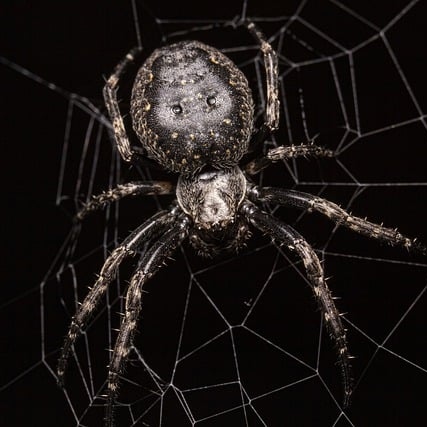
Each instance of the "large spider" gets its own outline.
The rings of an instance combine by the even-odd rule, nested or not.
[[[149,242],[126,291],[125,311],[112,354],[108,370],[106,425],[113,426],[113,406],[119,383],[119,377],[129,353],[141,309],[142,287],[158,270],[170,254],[187,238],[198,253],[204,256],[213,256],[226,250],[237,251],[250,236],[249,227],[253,226],[296,253],[301,258],[329,333],[336,346],[343,385],[343,408],[349,404],[352,387],[350,358],[345,329],[326,282],[320,261],[314,250],[298,232],[256,206],[266,202],[322,213],[336,223],[363,235],[425,253],[425,247],[395,231],[351,215],[332,202],[303,192],[254,185],[249,178],[276,161],[309,155],[319,157],[333,157],[333,152],[315,145],[283,146],[268,150],[266,155],[242,164],[241,159],[253,147],[262,144],[278,126],[279,118],[278,83],[278,66],[276,54],[260,30],[249,20],[238,24],[244,25],[259,45],[264,59],[267,92],[265,120],[257,130],[254,125],[253,101],[246,77],[231,60],[216,49],[196,41],[184,41],[155,50],[142,65],[135,78],[131,101],[131,116],[134,130],[143,146],[139,149],[131,147],[120,112],[117,97],[118,82],[130,64],[134,61],[140,49],[132,49],[117,66],[104,87],[104,99],[112,122],[115,140],[121,156],[127,162],[140,161],[141,152],[167,170],[179,174],[177,185],[161,181],[133,182],[118,186],[94,198],[78,212],[77,219],[81,220],[89,213],[126,196],[175,194],[176,198],[170,209],[156,213],[134,231],[107,258],[95,283],[73,317],[57,367],[58,382],[62,385],[70,350],[114,278],[123,259],[136,253],[140,247]]]

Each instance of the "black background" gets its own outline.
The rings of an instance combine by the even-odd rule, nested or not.
[[[57,388],[40,355],[39,298],[40,284],[70,228],[73,206],[65,204],[66,209],[55,206],[55,198],[67,107],[66,99],[5,66],[1,66],[1,128],[3,168],[2,275],[2,302],[6,304],[0,310],[2,330],[2,384],[15,380],[2,391],[1,424],[7,426],[34,426],[74,425],[66,400]],[[69,3],[16,1],[3,6],[0,15],[1,55],[66,90],[88,97],[100,106],[103,78],[126,50],[135,43],[133,23],[130,2],[73,1]],[[361,319],[366,306],[370,313],[367,331],[371,337],[377,337],[373,323],[378,316],[399,318],[425,284],[425,269],[383,265],[367,262],[360,266],[340,265],[340,259],[330,259],[328,272],[347,284],[349,291],[341,288],[337,293],[343,296],[345,310],[351,312],[350,318]],[[377,375],[363,379],[349,416],[356,425],[422,425],[426,378],[425,372],[411,370],[408,364],[379,356],[376,360]],[[374,153],[362,152],[353,162],[346,157],[346,164],[351,164],[359,177],[384,175],[384,182],[404,181],[427,182],[425,162],[427,150],[426,132],[403,132],[390,136],[390,148],[394,153],[389,162],[384,142]],[[427,242],[425,222],[427,203],[426,185],[408,189],[393,188],[370,192],[357,207],[357,213],[396,226],[403,232]],[[421,110],[426,111],[426,89],[427,61],[423,41],[426,36],[422,23],[426,10],[420,3],[408,15],[405,27],[393,40],[408,77],[421,104]],[[240,5],[215,1],[215,5],[160,1],[148,5],[140,21],[144,47],[151,49],[158,43],[159,35],[152,17],[229,19],[240,12]],[[425,310],[418,308],[426,302],[423,296],[399,336],[397,347],[408,349],[407,358],[426,368]],[[337,252],[364,254],[377,258],[424,262],[422,258],[386,248],[340,233],[335,248]],[[359,12],[381,26],[405,6],[406,2],[388,2],[386,14],[381,5],[358,1]],[[248,15],[273,16],[291,14],[298,3],[287,2],[286,7],[276,2],[253,5],[250,1]],[[385,301],[395,301],[387,305],[388,313],[382,313],[382,306],[364,305],[369,295],[366,288],[358,293],[364,282],[373,288],[378,285]],[[288,425],[313,425],[318,415],[316,425],[332,425],[319,407],[310,420],[293,418]],[[368,358],[358,346],[358,335],[350,332],[353,350],[365,364]],[[346,204],[349,195],[331,189],[326,194],[330,199]],[[338,41],[347,29],[324,17]],[[66,317],[57,320],[57,343],[59,348],[66,326]],[[378,104],[372,102],[373,110],[364,112],[375,121]],[[212,425],[240,425],[231,421],[213,421]],[[402,150],[401,164],[393,163],[398,150]],[[422,144],[411,145],[407,139],[422,138]],[[419,291],[404,293],[413,282]],[[308,236],[314,238],[317,232],[307,225]],[[384,96],[384,103],[391,104],[401,102]],[[170,274],[162,276],[165,281],[172,280],[175,269]],[[355,361],[356,379],[362,369]],[[297,302],[308,300],[306,291]],[[47,361],[53,367],[55,355]],[[239,263],[233,270],[246,268]],[[342,419],[339,425],[352,425]],[[258,264],[269,261],[257,258]],[[378,65],[373,57],[373,68]],[[34,368],[19,378],[30,367]]]

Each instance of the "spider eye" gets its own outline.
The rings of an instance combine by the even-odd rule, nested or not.
[[[210,96],[208,97],[207,97],[206,101],[207,105],[212,106],[214,106],[216,103],[216,98],[214,96]]]
[[[182,111],[182,107],[178,104],[171,106],[171,111],[172,109],[173,114],[177,115],[181,114],[183,110]]]

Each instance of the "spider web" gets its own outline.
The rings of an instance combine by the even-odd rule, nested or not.
[[[127,167],[118,158],[100,97],[103,79],[130,48],[139,43],[149,52],[164,42],[193,38],[214,45],[232,58],[248,77],[261,116],[265,99],[262,60],[253,39],[242,29],[232,29],[236,16],[250,16],[267,36],[280,57],[281,125],[267,147],[311,141],[337,151],[337,158],[321,161],[304,159],[276,164],[257,177],[257,183],[301,190],[332,200],[359,216],[399,228],[400,232],[427,242],[424,223],[427,201],[425,84],[426,66],[421,20],[426,6],[416,1],[377,5],[341,1],[317,2],[311,1],[259,2],[243,1],[206,6],[177,2],[162,8],[153,2],[134,2],[106,5],[102,2],[77,3],[54,10],[31,10],[33,20],[25,16],[14,30],[28,30],[21,47],[0,59],[4,72],[14,89],[6,92],[6,100],[25,95],[27,109],[9,104],[15,143],[24,154],[20,191],[33,187],[34,218],[41,230],[25,233],[27,243],[46,235],[37,250],[30,246],[35,261],[18,262],[14,276],[22,277],[2,307],[2,325],[15,319],[14,327],[6,331],[7,356],[12,356],[1,390],[9,403],[5,425],[62,425],[102,426],[108,360],[123,310],[123,296],[134,264],[126,261],[98,311],[76,345],[71,358],[64,393],[56,387],[55,368],[62,342],[71,318],[106,257],[130,231],[159,209],[168,207],[172,198],[138,198],[121,202],[85,220],[80,231],[70,225],[73,214],[94,194],[132,179],[169,179],[163,171]],[[318,215],[265,205],[275,216],[295,227],[313,245],[323,264],[344,320],[352,353],[355,382],[353,406],[341,410],[341,384],[334,348],[325,332],[299,259],[256,232],[243,252],[237,256],[214,260],[199,259],[186,244],[146,286],[139,329],[121,384],[116,411],[118,425],[291,426],[421,425],[427,380],[426,315],[426,259],[397,248],[390,248],[337,227]],[[54,262],[38,286],[27,285],[48,265],[46,253],[55,254]],[[133,73],[120,90],[122,111],[126,112]],[[56,208],[39,209],[44,190],[51,200],[56,183]],[[29,140],[16,123],[16,117],[25,117],[33,139]],[[43,169],[60,171],[55,179]],[[35,30],[39,38],[29,40]]]

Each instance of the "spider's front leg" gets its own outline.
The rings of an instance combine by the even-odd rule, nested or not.
[[[163,211],[153,216],[139,227],[119,246],[114,250],[104,263],[99,276],[73,317],[61,352],[57,367],[57,382],[62,388],[64,374],[66,369],[70,351],[73,345],[85,327],[103,295],[104,295],[109,285],[116,276],[119,266],[123,259],[133,254],[143,243],[156,236],[172,223],[176,213]]]
[[[106,412],[106,427],[111,427],[114,425],[113,418],[113,406],[118,387],[120,374],[131,347],[132,341],[137,325],[137,321],[141,310],[142,288],[145,283],[157,272],[164,262],[167,257],[177,248],[188,235],[189,225],[189,219],[185,216],[181,216],[173,223],[172,228],[160,237],[147,251],[143,256],[140,262],[136,272],[131,279],[126,295],[126,299],[125,312],[115,344],[109,367]]]
[[[291,250],[297,253],[303,262],[310,283],[315,297],[319,305],[321,311],[328,331],[336,346],[343,384],[344,393],[343,402],[343,407],[347,407],[350,402],[350,398],[352,391],[352,378],[351,371],[350,356],[344,327],[330,291],[326,283],[320,261],[315,252],[303,237],[291,227],[279,221],[265,212],[259,209],[247,200],[242,207],[242,212],[254,226],[279,242],[284,244]]]
[[[310,212],[315,211],[324,215],[337,224],[364,236],[383,241],[391,245],[402,246],[409,250],[427,254],[427,248],[414,239],[409,238],[403,235],[394,229],[387,228],[364,219],[350,214],[336,204],[327,200],[311,194],[297,191],[271,187],[262,187],[254,186],[248,193],[249,198],[255,202],[270,202],[285,206],[295,207],[299,209],[304,209]]]

